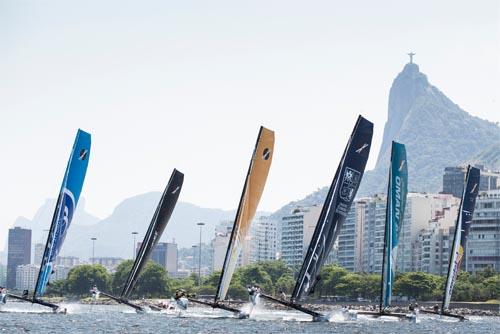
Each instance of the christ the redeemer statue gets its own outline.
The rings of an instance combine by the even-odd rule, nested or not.
[[[409,55],[410,59],[410,63],[413,63],[413,56],[417,53],[411,52],[406,54]]]

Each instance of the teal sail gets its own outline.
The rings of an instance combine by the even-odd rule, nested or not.
[[[380,306],[381,311],[385,308],[391,305],[392,290],[394,280],[396,259],[400,232],[403,222],[407,195],[408,177],[407,163],[405,145],[393,141],[392,146],[387,199],[383,262],[382,271],[382,284]]]
[[[91,135],[84,131],[78,130],[58,197],[57,202],[48,236],[44,253],[36,285],[35,291],[33,295],[33,300],[43,296],[51,275],[53,273],[55,261],[64,241],[68,229],[71,223],[82,189],[87,169],[89,158],[91,142]]]

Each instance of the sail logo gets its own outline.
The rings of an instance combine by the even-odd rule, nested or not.
[[[49,259],[49,263],[50,262],[54,261],[59,251],[65,236],[68,228],[72,220],[74,212],[75,204],[74,196],[70,190],[64,187],[61,194],[61,200],[60,205],[58,211],[57,219],[54,232],[53,242],[51,248]]]
[[[405,166],[406,162],[405,160],[402,160],[398,170],[401,171],[402,171],[404,166]]]
[[[463,255],[463,250],[462,246],[459,246],[459,248],[456,252],[455,254],[456,258],[453,264],[453,268],[452,270],[450,286],[449,285],[448,295],[451,296],[457,278]]]
[[[363,146],[356,150],[356,152],[360,154],[363,150],[369,146],[367,143],[364,143]]]
[[[270,152],[269,148],[266,148],[263,150],[262,157],[264,160],[268,160],[269,159],[271,155],[271,150]]]
[[[171,194],[175,194],[180,188],[180,186],[177,186],[171,193]]]
[[[476,182],[470,192],[472,195],[474,193],[477,187],[477,183]]]
[[[361,176],[360,172],[351,168],[347,167],[345,171],[342,179],[342,183],[340,191],[340,196],[343,200],[348,202],[352,201],[356,190],[359,184]]]
[[[395,179],[395,216],[398,221],[398,223],[401,219],[401,191],[403,182],[401,178],[402,177],[396,176]]]
[[[88,150],[86,149],[81,149],[80,153],[79,154],[79,160],[83,160],[82,161],[86,159],[88,155]]]

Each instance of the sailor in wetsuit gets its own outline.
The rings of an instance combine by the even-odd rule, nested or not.
[[[96,300],[99,298],[100,292],[97,287],[98,286],[94,285],[93,286],[90,290],[93,299]]]
[[[177,290],[174,296],[174,298],[178,307],[182,310],[186,310],[188,306],[188,295],[184,289],[179,289],[181,290]]]
[[[7,292],[6,288],[2,287],[1,286],[0,295],[0,304],[6,304],[6,300]]]
[[[280,288],[278,292],[279,294],[279,295],[282,300],[286,300],[287,298],[285,292],[281,289]]]
[[[418,303],[412,304],[414,303],[410,303],[409,307],[410,315],[407,315],[407,318],[414,322],[417,322],[417,317],[419,314],[419,308]]]
[[[256,284],[255,284],[250,287],[246,288],[248,289],[250,301],[251,301],[253,305],[257,305],[259,302],[261,290],[259,286]]]

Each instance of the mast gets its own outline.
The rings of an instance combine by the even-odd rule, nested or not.
[[[62,246],[68,229],[71,223],[80,196],[84,181],[88,164],[91,144],[91,138],[90,134],[79,129],[71,152],[58,197],[49,232],[33,296],[33,302],[43,295],[52,273],[55,260]]]
[[[128,298],[130,294],[133,290],[141,273],[147,262],[150,256],[152,251],[157,244],[171,216],[177,202],[183,184],[184,174],[175,169],[174,169],[167,185],[161,197],[145,236],[128,277],[125,285],[121,294],[121,298]]]
[[[237,259],[248,232],[262,194],[264,190],[265,185],[272,161],[274,150],[274,132],[266,128],[261,126],[259,132],[248,170],[236,215],[224,261],[220,278],[215,297],[215,304],[225,299],[230,283],[233,274],[237,263]]]
[[[294,302],[302,298],[304,294],[308,294],[312,292],[319,278],[319,272],[338,235],[340,228],[345,220],[360,184],[362,178],[369,154],[373,132],[373,124],[361,116],[359,116],[329,190],[314,232],[296,283],[292,296],[292,301]]]
[[[467,171],[464,187],[459,208],[458,216],[456,221],[454,237],[452,247],[450,253],[449,263],[445,288],[441,310],[441,313],[445,313],[449,309],[452,293],[465,252],[466,241],[472,220],[477,196],[479,188],[480,178],[480,170],[469,165]]]

